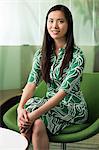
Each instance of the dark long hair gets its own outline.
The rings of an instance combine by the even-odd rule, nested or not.
[[[65,54],[61,65],[60,72],[61,76],[63,72],[64,67],[65,68],[68,67],[69,61],[71,61],[73,56],[74,39],[73,32],[73,22],[72,15],[70,11],[66,6],[62,5],[56,5],[52,7],[48,12],[46,17],[45,28],[43,41],[41,55],[42,53],[41,62],[41,67],[42,77],[44,81],[45,79],[45,82],[49,82],[50,76],[51,61],[52,47],[54,45],[54,41],[49,34],[47,28],[47,21],[49,13],[53,11],[59,10],[63,12],[67,21],[68,25],[68,27],[66,35],[66,46],[65,50],[66,48]]]

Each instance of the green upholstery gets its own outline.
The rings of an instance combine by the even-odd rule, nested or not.
[[[82,90],[87,103],[88,103],[89,114],[88,121],[86,123],[79,125],[71,125],[71,126],[66,128],[58,135],[50,136],[49,138],[51,142],[56,142],[67,143],[80,141],[88,138],[98,133],[99,133],[99,73],[84,73],[83,75],[83,79],[81,84],[81,88]],[[3,120],[7,127],[14,130],[19,131],[17,125],[17,115],[16,111],[18,104],[17,104],[11,108],[4,114],[3,119]],[[40,97],[44,96],[44,95],[46,91],[46,85],[43,81],[38,87],[35,93],[35,96],[39,96]]]
[[[3,120],[7,127],[18,132],[19,132],[19,130],[17,124],[17,110],[18,104],[17,104],[12,107],[4,114],[3,119]]]
[[[81,85],[81,88],[83,92],[86,102],[87,101],[89,112],[89,120],[88,118],[89,122],[95,121],[98,117],[99,119],[99,73],[87,73],[83,75],[83,81]]]

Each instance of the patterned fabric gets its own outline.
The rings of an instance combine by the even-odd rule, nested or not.
[[[51,63],[52,63],[50,71],[50,76],[51,82],[47,84],[47,90],[46,97],[41,98],[35,97],[29,99],[25,105],[26,109],[30,112],[31,112],[39,107],[45,103],[50,98],[56,94],[60,89],[63,89],[67,94],[61,102],[56,106],[50,110],[46,113],[41,116],[41,118],[44,122],[49,131],[53,134],[57,134],[67,126],[71,125],[72,124],[80,124],[86,121],[88,116],[88,114],[87,105],[85,101],[82,93],[80,90],[80,77],[81,77],[84,66],[84,57],[82,52],[78,47],[74,47],[74,50],[72,62],[70,62],[68,69],[66,67],[63,71],[63,75],[61,77],[60,74],[60,68],[63,58],[65,49],[60,47],[58,56],[57,58],[54,52],[53,53],[51,57]],[[28,79],[28,82],[33,82],[37,84],[38,84],[41,78],[40,62],[41,56],[40,50],[36,52],[34,56],[32,69]]]

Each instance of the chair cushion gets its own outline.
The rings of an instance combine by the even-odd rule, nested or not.
[[[88,127],[89,125],[90,127],[90,123],[86,123],[82,124],[76,125],[78,124],[74,125],[72,125],[65,128],[65,129],[60,132],[60,133],[65,134],[73,133],[78,132]]]

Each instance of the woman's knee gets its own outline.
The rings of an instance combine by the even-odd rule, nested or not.
[[[38,120],[35,120],[33,127],[33,134],[35,134],[39,136],[43,134],[41,133],[44,133],[46,130],[45,126],[42,120],[40,119],[36,119]]]

